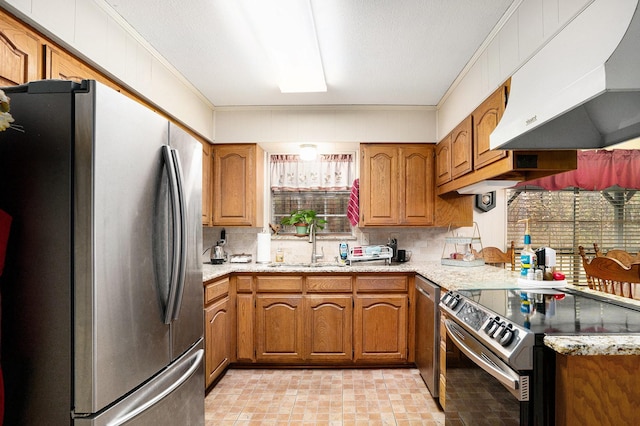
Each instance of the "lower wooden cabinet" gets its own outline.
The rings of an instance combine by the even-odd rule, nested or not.
[[[407,345],[408,331],[408,296],[404,294],[392,294],[388,295],[358,295],[355,299],[355,316],[354,332],[355,340],[354,345],[355,349],[354,360],[387,361],[406,361],[408,349]]]
[[[230,338],[230,327],[231,323],[230,312],[230,298],[227,296],[221,300],[205,308],[205,340],[206,344],[205,353],[206,353],[205,362],[206,377],[205,383],[208,387],[225,369],[229,365],[231,357]]]
[[[353,352],[352,337],[353,300],[351,295],[309,295],[304,297],[305,334],[305,359],[314,362],[332,362],[351,361]]]
[[[304,360],[303,343],[304,332],[303,315],[303,299],[301,295],[285,295],[257,294],[256,299],[256,361],[261,362],[275,362],[296,363]]]
[[[251,362],[255,361],[254,327],[254,316],[255,306],[253,294],[238,293],[236,296],[236,359],[240,362]]]
[[[570,425],[630,425],[638,422],[640,392],[637,382],[640,371],[640,355],[566,355],[556,354],[555,397],[555,424],[559,426]]]
[[[211,383],[229,363],[240,365],[260,364],[273,365],[319,365],[328,366],[373,365],[406,365],[412,361],[412,316],[409,302],[412,293],[409,284],[411,278],[406,274],[371,274],[364,276],[349,274],[265,274],[251,275],[242,273],[220,281],[231,288],[225,293],[211,282],[205,288],[205,296],[207,383]],[[228,340],[232,342],[228,345],[216,346]]]
[[[215,380],[226,368],[230,364],[232,357],[232,341],[231,337],[232,323],[232,305],[229,292],[230,288],[230,281],[228,277],[218,280],[206,283],[204,290],[204,323],[205,345],[205,387],[211,385]]]

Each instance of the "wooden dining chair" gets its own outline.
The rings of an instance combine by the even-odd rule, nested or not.
[[[496,247],[485,247],[479,252],[477,254],[476,258],[480,258],[484,259],[485,264],[495,265],[497,266],[502,265],[504,269],[507,265],[511,265],[511,270],[515,272],[515,248],[514,241],[511,241],[510,248],[505,252]]]
[[[623,265],[629,266],[633,263],[640,262],[640,253],[636,254],[635,255],[624,250],[618,249],[613,249],[609,250],[606,254],[602,253],[597,243],[593,243],[594,248],[596,257],[606,257],[616,259],[620,261]]]
[[[587,257],[583,246],[579,246],[579,250],[586,276],[589,288],[595,290],[630,298],[634,298],[636,286],[640,285],[640,263],[634,263],[629,266],[625,265],[617,259],[611,257],[601,256],[596,256],[590,259]]]

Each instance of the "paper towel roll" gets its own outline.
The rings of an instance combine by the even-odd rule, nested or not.
[[[256,263],[270,263],[271,251],[270,245],[271,241],[271,233],[266,232],[256,234],[258,235],[257,244],[257,250]]]

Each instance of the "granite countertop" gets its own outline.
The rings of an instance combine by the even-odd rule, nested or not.
[[[304,266],[300,264],[286,264],[275,266],[274,264],[240,263],[226,263],[219,265],[203,264],[203,282],[234,272],[263,273],[401,273],[416,273],[428,279],[449,290],[455,290],[489,288],[515,288],[520,273],[492,266],[459,267],[442,265],[438,262],[417,262],[413,260],[409,262],[389,265],[381,261],[363,262],[356,262],[349,266],[335,263],[320,263],[321,266]]]
[[[318,266],[305,266],[301,264],[287,264],[275,266],[271,264],[241,263],[215,265],[203,264],[203,282],[234,273],[356,273],[416,273],[449,290],[482,289],[499,289],[518,288],[519,273],[488,265],[469,267],[443,265],[439,262],[419,262],[414,260],[405,263],[386,265],[382,261],[366,262],[357,262],[350,266],[333,263],[323,263]],[[640,335],[554,335],[544,337],[545,345],[563,355],[640,355]],[[569,285],[568,288],[586,293],[593,293],[640,306],[640,301],[628,299],[593,291],[583,286],[575,286]]]

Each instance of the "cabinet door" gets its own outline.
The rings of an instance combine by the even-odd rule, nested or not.
[[[267,295],[261,294],[256,297],[256,343],[257,349],[256,360],[260,362],[299,362],[303,360],[304,343],[303,304],[301,295]]]
[[[262,226],[262,198],[262,186],[257,184],[262,176],[264,158],[262,158],[261,150],[254,144],[235,144],[231,145],[218,145],[213,148],[214,189],[213,196],[213,224],[217,226]]]
[[[436,146],[436,184],[441,185],[451,181],[451,169],[452,165],[451,154],[452,156],[451,147],[451,134],[449,134],[441,141]]]
[[[0,14],[0,86],[10,86],[23,84],[29,81],[41,79],[41,44],[39,38],[26,28],[7,16]]]
[[[506,95],[507,85],[501,87],[482,103],[472,114],[473,125],[474,161],[474,169],[478,169],[507,156],[508,151],[504,150],[490,150],[490,135],[497,126],[504,112],[506,105]]]
[[[305,359],[315,362],[348,361],[352,359],[352,326],[353,300],[351,295],[313,295],[305,297]]]
[[[47,45],[45,48],[45,77],[51,79],[58,79],[69,80],[78,82],[84,79],[94,79],[121,93],[121,88],[109,80],[99,73],[70,55],[54,47]],[[124,94],[130,96],[126,91]]]
[[[434,145],[406,145],[399,149],[400,154],[401,170],[399,186],[402,201],[400,205],[401,217],[398,225],[431,225],[434,221],[434,198],[435,194],[434,175]]]
[[[213,191],[212,184],[212,168],[213,166],[211,152],[212,154],[212,148],[210,144],[202,141],[202,177],[203,181],[202,186],[202,224],[209,227],[212,223],[212,195]]]
[[[236,359],[239,361],[247,361],[251,362],[255,360],[254,337],[254,298],[252,293],[247,294],[239,293],[236,296]]]
[[[472,117],[470,115],[451,132],[451,178],[456,178],[472,171],[473,170],[472,151],[473,144],[472,131]]]
[[[364,225],[395,225],[399,224],[398,163],[398,151],[397,147],[386,145],[362,144],[362,153],[360,191],[361,213]]]
[[[230,299],[228,296],[205,308],[205,338],[206,346],[205,351],[206,355],[205,364],[205,386],[209,386],[224,370],[230,364],[231,350],[231,345],[230,332],[231,328],[230,309]]]
[[[408,295],[358,295],[355,300],[354,347],[354,360],[387,361],[407,361],[408,311]]]

